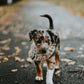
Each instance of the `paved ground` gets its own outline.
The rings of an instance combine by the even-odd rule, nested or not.
[[[58,77],[54,75],[53,80],[54,80],[54,84],[83,84],[84,82],[84,72],[78,73],[80,74],[75,74],[75,73],[80,71],[80,70],[84,71],[84,39],[83,35],[84,31],[84,18],[80,16],[79,15],[75,16],[68,11],[61,7],[60,6],[51,4],[47,2],[39,1],[30,1],[32,2],[27,2],[26,5],[22,6],[18,6],[20,7],[17,11],[13,12],[10,14],[8,14],[0,20],[0,60],[0,84],[47,84],[45,83],[46,79],[46,68],[43,68],[43,73],[44,80],[40,82],[35,81],[35,76],[36,72],[35,71],[34,64],[29,65],[27,68],[21,68],[21,65],[26,64],[28,64],[25,60],[17,62],[15,61],[15,57],[17,57],[27,60],[25,59],[29,56],[27,55],[31,42],[28,42],[27,37],[27,32],[28,32],[32,29],[37,29],[35,28],[42,29],[48,28],[48,20],[44,18],[43,18],[39,16],[43,14],[47,14],[51,15],[54,21],[54,25],[55,31],[59,32],[60,33],[61,41],[61,51],[59,52],[60,54],[60,65],[61,75],[62,76]],[[17,71],[15,72],[11,72],[12,69],[17,69]],[[9,59],[8,61],[3,58],[7,57]],[[3,60],[7,61],[6,64]],[[72,48],[73,52],[71,50]],[[64,59],[67,58],[67,60]],[[67,61],[68,59],[68,63]]]

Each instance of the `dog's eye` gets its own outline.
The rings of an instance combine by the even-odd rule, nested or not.
[[[47,45],[50,45],[50,40],[46,40],[45,42],[49,44]]]

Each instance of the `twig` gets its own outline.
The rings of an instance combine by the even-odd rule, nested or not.
[[[16,74],[17,73],[10,73],[1,75],[0,74],[0,78],[2,76],[8,76]]]
[[[81,78],[83,76],[84,70],[75,70],[71,71],[67,71],[70,73],[74,73],[74,74],[70,76],[73,77],[78,74],[80,73],[79,78]]]

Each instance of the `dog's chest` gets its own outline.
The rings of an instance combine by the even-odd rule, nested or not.
[[[49,58],[50,58],[50,55],[51,57],[54,53],[55,48],[56,47],[52,46],[48,49],[46,54],[39,53],[36,47],[34,45],[29,52],[29,57],[34,61],[38,61],[45,60]]]

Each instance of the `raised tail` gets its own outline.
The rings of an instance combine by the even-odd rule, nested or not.
[[[53,21],[51,16],[47,14],[43,14],[45,15],[40,15],[41,17],[45,17],[49,19],[50,26],[49,29],[54,29],[53,25]]]

